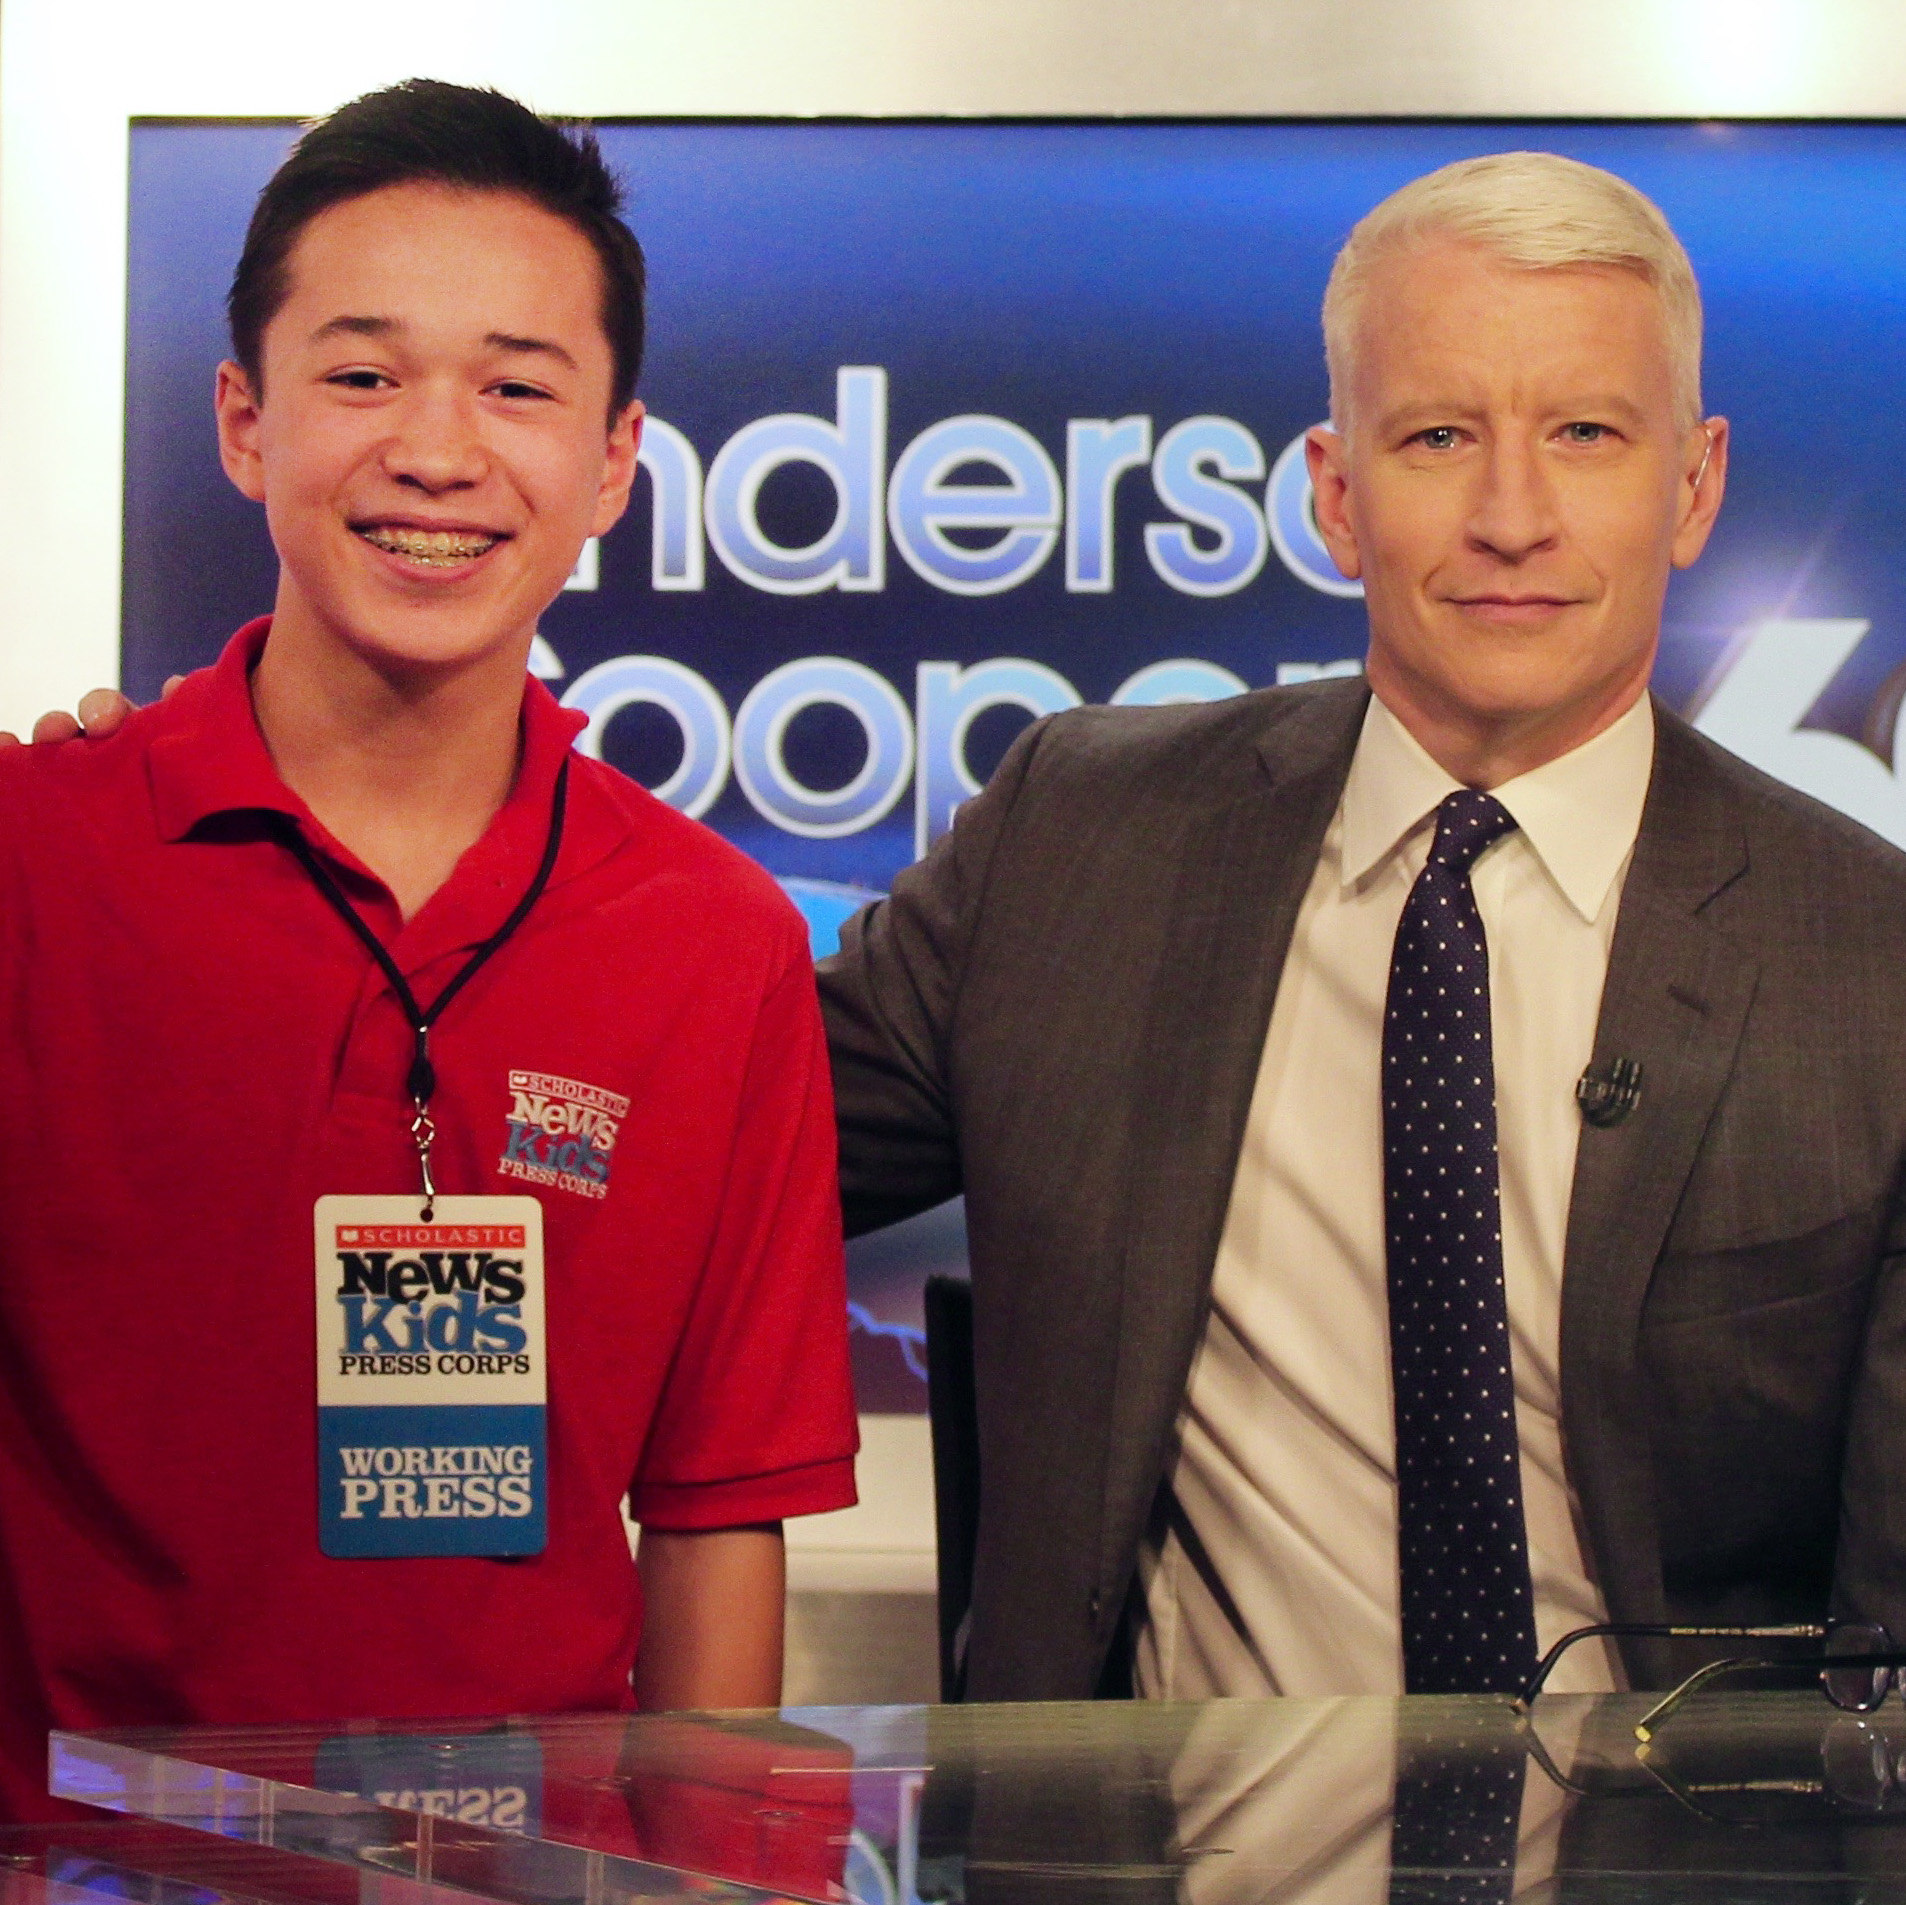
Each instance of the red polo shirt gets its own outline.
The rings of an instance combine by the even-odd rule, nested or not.
[[[0,753],[0,1521],[0,1816],[43,1812],[47,1728],[626,1708],[641,1607],[619,1512],[624,1493],[645,1525],[682,1530],[766,1521],[850,1504],[854,1442],[828,1072],[803,925],[770,880],[741,854],[569,745],[580,721],[530,683],[517,788],[444,887],[412,921],[277,777],[251,715],[247,676],[269,633],[262,620],[239,632],[220,661],[105,742]],[[327,1559],[318,1552],[312,1211],[322,1193],[409,1193],[417,1170],[403,1090],[412,1037],[389,983],[272,829],[287,814],[329,862],[422,1001],[432,1000],[527,888],[544,850],[557,768],[571,760],[562,848],[544,897],[432,1030],[439,1189],[537,1196],[544,1211],[549,1348],[549,1521],[546,1551],[526,1559]],[[622,1115],[610,1152],[511,1131],[524,1080],[550,1101]]]

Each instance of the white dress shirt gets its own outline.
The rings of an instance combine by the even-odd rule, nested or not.
[[[1274,1004],[1216,1265],[1210,1319],[1192,1371],[1171,1487],[1139,1559],[1145,1606],[1134,1667],[1140,1693],[1163,1698],[1398,1693],[1403,1688],[1380,1108],[1381,1028],[1394,938],[1407,894],[1428,858],[1438,803],[1459,786],[1374,698],[1298,919]],[[1504,1272],[1538,1648],[1607,1614],[1587,1561],[1562,1450],[1558,1375],[1561,1274],[1580,1120],[1573,1089],[1590,1059],[1619,901],[1652,769],[1654,720],[1648,697],[1583,747],[1492,790],[1519,824],[1476,860],[1471,882],[1489,946]],[[1603,1691],[1615,1684],[1614,1650],[1588,1642],[1566,1655],[1551,1683],[1557,1691]]]

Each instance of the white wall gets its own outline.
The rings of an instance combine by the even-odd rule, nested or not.
[[[311,116],[366,88],[416,72],[500,84],[547,110],[581,114],[1060,114],[1893,115],[1906,109],[1906,23],[1889,0],[1391,0],[610,0],[336,0],[318,9],[269,0],[7,1],[0,15],[0,726],[13,726],[117,674],[127,119],[133,116]]]

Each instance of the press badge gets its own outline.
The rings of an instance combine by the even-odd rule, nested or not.
[[[419,1196],[322,1196],[315,1212],[317,1388],[321,1552],[335,1558],[534,1555],[544,1550],[547,1524],[546,1329],[541,1203],[531,1196],[438,1196],[429,1222],[421,1220]]]

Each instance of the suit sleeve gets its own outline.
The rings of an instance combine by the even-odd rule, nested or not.
[[[1832,1609],[1837,1616],[1884,1623],[1897,1641],[1906,1641],[1906,1176],[1896,1187],[1869,1309],[1861,1357],[1855,1371],[1844,1464],[1840,1527]]]
[[[842,929],[840,952],[820,963],[817,973],[831,1056],[839,1136],[842,1207],[848,1235],[859,1234],[905,1218],[960,1194],[962,1184],[950,1057],[952,1030],[989,874],[1051,717],[1022,732],[983,793],[960,807],[954,826],[920,862],[900,873],[888,898],[871,904]]]

